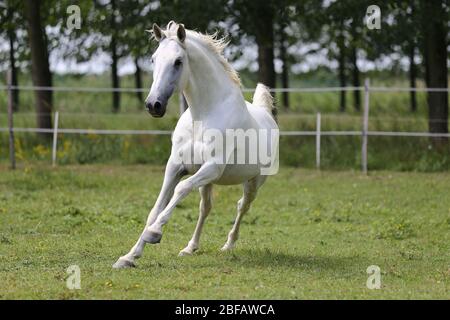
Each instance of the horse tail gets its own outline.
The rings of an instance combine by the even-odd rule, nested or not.
[[[271,114],[275,121],[277,120],[276,114],[277,114],[275,105],[274,104],[274,100],[272,96],[268,87],[261,83],[258,83],[256,87],[255,92],[253,96],[253,100],[252,104],[256,106],[260,106],[264,108],[269,114]]]

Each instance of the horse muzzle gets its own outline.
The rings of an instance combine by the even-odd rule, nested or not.
[[[149,102],[146,102],[145,106],[147,110],[153,117],[158,118],[163,117],[166,111],[166,107],[167,103],[162,103],[162,102],[157,100],[153,103]]]

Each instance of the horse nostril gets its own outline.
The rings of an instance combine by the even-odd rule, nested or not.
[[[150,111],[152,107],[151,103],[147,102],[146,104],[145,102],[145,108],[149,111]]]
[[[154,107],[154,111],[157,113],[160,113],[162,105],[161,104],[159,101],[156,101],[153,107]]]

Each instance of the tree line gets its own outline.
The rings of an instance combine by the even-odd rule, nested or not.
[[[8,50],[0,49],[1,65],[7,65],[12,72],[12,85],[18,85],[18,67],[31,68],[32,80],[35,86],[52,86],[52,74],[50,70],[49,56],[53,51],[65,58],[74,59],[79,62],[88,60],[100,52],[107,53],[111,60],[111,87],[120,88],[118,69],[120,58],[131,58],[135,65],[135,87],[142,87],[142,62],[149,57],[151,44],[144,32],[154,22],[164,26],[170,19],[183,23],[189,28],[204,32],[218,31],[224,35],[230,35],[231,44],[230,59],[239,58],[243,48],[250,43],[257,46],[258,80],[271,87],[289,87],[290,66],[305,58],[291,49],[306,44],[314,44],[306,55],[325,48],[329,59],[337,64],[336,76],[341,86],[361,86],[360,72],[358,62],[362,56],[367,60],[372,61],[396,53],[409,60],[409,85],[414,88],[418,78],[423,78],[428,88],[447,88],[448,74],[449,17],[450,5],[448,0],[392,0],[381,3],[381,28],[370,30],[364,23],[367,7],[373,3],[368,0],[342,0],[338,1],[290,0],[162,0],[158,1],[128,0],[61,1],[51,0],[2,0],[0,4],[0,37],[8,46]],[[429,116],[429,131],[435,133],[448,133],[448,94],[444,92],[428,92],[427,97]],[[52,91],[39,91],[35,91],[38,128],[51,128]],[[80,9],[81,29],[74,29],[67,26],[68,13],[67,8],[75,3]],[[112,112],[120,111],[120,92],[112,92]],[[416,92],[410,92],[410,108],[412,113],[417,110]],[[347,109],[346,93],[341,91],[339,106],[341,112]],[[360,91],[354,91],[354,106],[358,111],[361,107]],[[274,59],[279,59],[282,63],[280,76],[276,76]],[[15,90],[13,98],[16,111],[19,105],[19,91]],[[284,92],[281,103],[289,108],[289,96]],[[143,100],[142,93],[137,92],[137,98]]]

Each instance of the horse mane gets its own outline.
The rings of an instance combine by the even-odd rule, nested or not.
[[[209,51],[214,54],[223,67],[225,71],[233,82],[239,86],[241,86],[241,81],[238,73],[231,65],[225,57],[224,58],[223,52],[226,47],[230,41],[225,37],[219,37],[218,30],[212,34],[203,34],[199,32],[191,30],[186,29],[186,37],[187,39],[195,41],[199,43]],[[170,21],[167,26],[165,30],[161,30],[167,38],[177,37],[176,32],[177,34],[178,25],[175,21]]]

